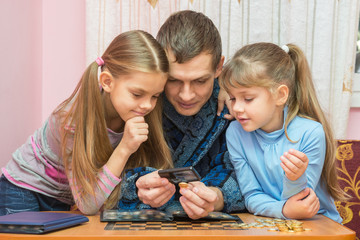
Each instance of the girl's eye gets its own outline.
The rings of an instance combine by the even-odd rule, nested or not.
[[[250,102],[254,99],[252,98],[245,98],[246,103],[247,102]]]
[[[160,97],[158,96],[152,96],[152,98],[158,99]]]
[[[132,93],[134,97],[140,97],[141,95],[136,93]]]
[[[228,100],[233,101],[235,100],[235,98],[231,98]]]
[[[203,80],[196,80],[196,83],[200,84],[204,84],[206,82]]]

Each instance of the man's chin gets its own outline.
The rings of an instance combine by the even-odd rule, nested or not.
[[[196,107],[188,108],[183,108],[179,106],[178,106],[175,108],[177,112],[181,115],[186,116],[191,116],[196,115],[199,111],[200,110]]]

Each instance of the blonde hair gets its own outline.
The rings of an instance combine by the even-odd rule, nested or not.
[[[289,96],[287,101],[288,109],[288,114],[285,123],[285,134],[289,141],[294,142],[289,137],[287,133],[287,126],[297,115],[306,118],[316,121],[322,124],[325,133],[326,143],[326,154],[321,176],[326,183],[328,191],[335,200],[344,200],[348,197],[342,189],[341,189],[337,180],[336,159],[336,144],[331,127],[318,101],[312,79],[311,72],[304,54],[298,46],[292,44],[288,44],[289,51],[288,53],[278,46],[271,43],[256,43],[245,46],[236,52],[230,61],[225,66],[220,77],[220,85],[226,90],[240,85],[246,87],[257,86],[266,88],[271,92],[282,84],[286,85],[289,89]]]
[[[73,184],[80,187],[79,197],[83,197],[88,194],[95,195],[94,188],[97,184],[97,174],[107,162],[114,150],[110,143],[105,119],[104,108],[98,81],[98,64],[94,61],[87,68],[72,95],[57,108],[54,113],[59,115],[62,139],[61,138],[63,162],[68,174],[71,168],[73,179]],[[154,73],[168,73],[169,65],[165,51],[151,35],[143,31],[136,30],[120,34],[111,42],[102,57],[105,63],[103,67],[116,78],[120,75],[130,74],[135,71]],[[162,123],[162,109],[161,102],[158,102],[152,112],[144,117],[149,126],[148,140],[140,145],[139,149],[128,159],[125,169],[133,168],[141,166],[150,166],[156,168],[167,168],[172,167],[171,155],[163,134]],[[120,188],[120,183],[106,201],[105,208],[111,208],[116,204],[119,198]],[[73,133],[68,129],[74,129]]]

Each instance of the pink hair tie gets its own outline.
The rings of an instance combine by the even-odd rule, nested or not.
[[[100,57],[99,57],[95,60],[98,65],[99,66],[103,66],[104,64],[104,60]]]

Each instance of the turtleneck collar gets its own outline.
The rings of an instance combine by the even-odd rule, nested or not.
[[[280,136],[281,137],[284,134],[285,130],[285,121],[288,113],[288,109],[287,105],[286,105],[283,110],[283,125],[281,129],[274,131],[269,133],[264,131],[261,129],[260,128],[254,131],[255,132],[255,136],[261,141],[269,144],[272,143],[276,142]]]

